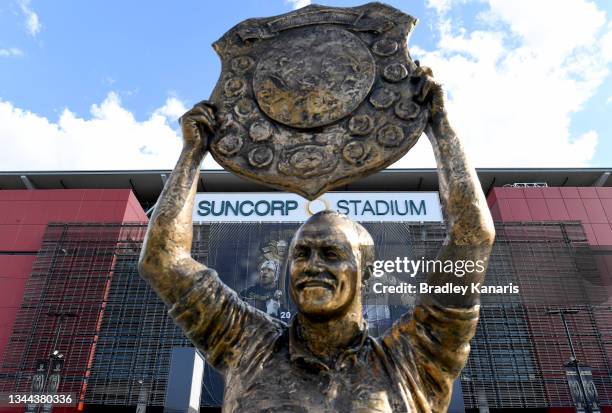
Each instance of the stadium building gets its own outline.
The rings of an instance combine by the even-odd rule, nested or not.
[[[203,373],[185,381],[176,375],[182,350],[192,351],[187,340],[167,315],[163,304],[138,276],[137,263],[147,221],[170,171],[124,171],[116,172],[0,172],[0,412],[83,412],[162,412],[184,387],[199,387],[201,411],[220,411],[223,389],[218,374],[202,364]],[[483,295],[481,319],[467,365],[456,384],[452,411],[527,412],[570,412],[577,411],[612,412],[612,168],[585,168],[577,169],[478,169],[478,175],[496,224],[497,236],[485,284],[493,290]],[[287,322],[294,312],[287,293],[285,254],[293,232],[307,216],[324,208],[336,209],[363,223],[375,239],[378,259],[392,260],[399,256],[425,260],[434,258],[444,238],[445,230],[439,205],[437,172],[433,169],[385,170],[309,202],[292,194],[273,191],[223,171],[202,171],[194,213],[193,256],[217,270],[223,280],[253,305]],[[386,273],[369,281],[364,293],[364,311],[372,335],[380,334],[402,313],[411,311],[414,294],[377,294],[375,283],[397,286],[417,280],[424,274]],[[67,407],[49,405],[9,407],[7,396],[35,392],[70,394],[74,400]],[[272,272],[274,297],[260,283],[264,272]],[[198,357],[196,353],[186,371],[198,373]],[[496,294],[493,286],[516,286]]]

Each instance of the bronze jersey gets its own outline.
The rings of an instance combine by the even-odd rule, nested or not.
[[[289,326],[248,305],[232,290],[221,281],[214,270],[207,269],[194,284],[190,291],[173,306],[169,313],[211,364],[225,375],[224,413],[262,413],[266,412],[309,413],[334,412],[346,413],[431,412],[445,412],[450,401],[452,386],[467,360],[470,340],[475,333],[479,312],[479,306],[465,308],[445,308],[435,303],[427,296],[422,297],[412,316],[403,316],[379,339],[368,335],[365,326],[362,332],[332,365],[325,364],[309,352],[306,344],[299,334],[299,326],[294,318]]]

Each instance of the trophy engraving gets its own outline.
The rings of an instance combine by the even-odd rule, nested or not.
[[[382,169],[399,159],[414,145],[424,130],[428,111],[412,100],[419,86],[410,80],[417,67],[408,54],[406,39],[416,22],[414,18],[382,4],[374,3],[350,9],[309,6],[283,16],[264,19],[250,19],[238,24],[213,45],[223,63],[221,76],[210,100],[217,107],[221,130],[213,138],[211,152],[216,161],[226,169],[243,177],[314,199],[324,192]]]

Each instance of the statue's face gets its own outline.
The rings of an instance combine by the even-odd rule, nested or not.
[[[291,294],[299,312],[309,317],[324,319],[334,318],[344,314],[359,294],[361,285],[360,256],[357,234],[352,226],[343,220],[338,219],[306,224],[298,232],[292,244],[289,259],[291,283]]]

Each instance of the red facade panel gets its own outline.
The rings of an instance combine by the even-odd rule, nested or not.
[[[24,288],[28,278],[18,277],[20,278],[10,278],[0,277],[0,311],[3,312],[10,308],[17,308],[20,306]],[[1,325],[0,323],[0,334],[2,334]]]
[[[0,201],[5,205],[1,208],[2,214],[0,214],[0,225],[13,224],[18,224],[22,223],[25,218],[26,214],[25,210],[19,202],[4,202]]]
[[[491,206],[490,207],[491,212],[493,220],[496,221],[501,220],[500,215],[499,205],[500,204],[496,203]]]
[[[511,198],[507,200],[511,211],[512,211],[512,221],[533,221],[525,198]]]
[[[588,222],[588,216],[585,209],[581,199],[568,198],[570,199],[564,199],[565,205],[571,220],[586,222]]]
[[[557,198],[549,198],[545,200],[546,204],[549,215],[551,220],[560,221],[565,221],[570,220],[569,215],[565,207],[565,203],[564,203],[563,199]]]
[[[74,221],[75,222],[99,222],[104,223],[117,222],[121,222],[127,206],[127,199],[121,201],[111,200],[89,201],[81,201],[81,207]]]
[[[37,251],[40,247],[43,235],[46,228],[46,224],[39,224],[33,225],[28,224],[19,226],[19,231],[16,238],[13,248],[16,251]]]
[[[597,240],[597,244],[601,246],[612,246],[612,229],[609,223],[593,223],[592,225],[595,236]]]
[[[512,198],[516,198],[520,199],[524,198],[523,188],[500,187],[498,188],[494,188],[494,189],[498,195],[499,198],[506,198],[504,199]]]
[[[89,191],[85,191],[81,199],[83,201],[97,201],[101,200],[103,195],[106,190],[87,190]]]
[[[601,198],[600,201],[605,214],[608,222],[612,224],[612,198]]]
[[[612,199],[612,187],[597,187],[596,190],[598,194],[600,199]]]
[[[563,198],[567,198],[568,199],[572,198],[576,199],[580,198],[578,188],[572,187],[563,187],[559,189]]]
[[[134,194],[130,192],[129,196],[128,205],[125,215],[122,222],[148,222],[148,218],[145,213],[145,212],[140,205]]]
[[[31,191],[32,195],[31,199],[36,200],[54,200],[69,201],[73,201],[72,204],[75,204],[75,201],[80,201],[83,197],[86,192],[91,191],[101,191],[99,190],[71,189],[68,189],[66,190],[37,190]]]
[[[47,206],[47,201],[43,200],[31,200],[27,202],[21,203],[20,202],[20,206],[24,211],[25,216],[21,224],[35,225],[36,224],[46,225],[48,221],[49,217]]]
[[[540,188],[523,188],[523,193],[525,198],[530,199],[544,198],[544,196]]]
[[[595,187],[579,187],[578,190],[581,199],[589,199],[598,198],[598,196],[597,191]]]
[[[20,190],[0,190],[0,202],[7,201],[18,201],[27,200],[31,199],[32,195],[32,191]]]
[[[513,216],[511,208],[509,203],[507,199],[500,199],[497,204],[499,208],[499,219],[502,221],[509,221],[513,220]]]
[[[72,201],[52,200],[47,202],[47,221],[44,223],[51,222],[75,222],[77,214],[80,207],[80,201]]]
[[[551,220],[550,215],[547,206],[546,201],[543,197],[539,199],[535,197],[531,199],[527,199],[526,202],[527,202],[530,214],[533,221],[540,221]],[[526,191],[527,193],[532,191]]]
[[[11,224],[15,225],[32,224],[38,224],[45,225],[50,222],[122,222],[127,209],[130,205],[134,213],[129,215],[141,216],[146,220],[144,213],[131,191],[126,189],[113,189],[109,190],[46,190],[24,191],[8,190],[0,191],[0,224]]]
[[[487,198],[487,203],[490,208],[497,202],[496,190],[491,190],[487,195],[486,200]]]
[[[27,276],[30,272],[35,259],[35,255],[0,255],[0,278],[27,278]]]
[[[20,230],[20,225],[12,224],[14,225],[4,225],[0,226],[0,251],[14,251],[14,245]],[[0,214],[3,212],[0,210]]]
[[[560,188],[554,187],[546,187],[542,188],[538,188],[540,189],[542,193],[544,198],[549,199],[555,199],[562,198],[562,194],[561,193]]]
[[[124,201],[128,199],[131,192],[131,190],[127,189],[106,189],[102,192],[101,199],[102,200],[122,200]]]
[[[601,203],[599,199],[595,198],[596,199],[582,199],[583,204],[585,208],[588,218],[587,222],[594,223],[607,223],[608,221],[607,217]]]

